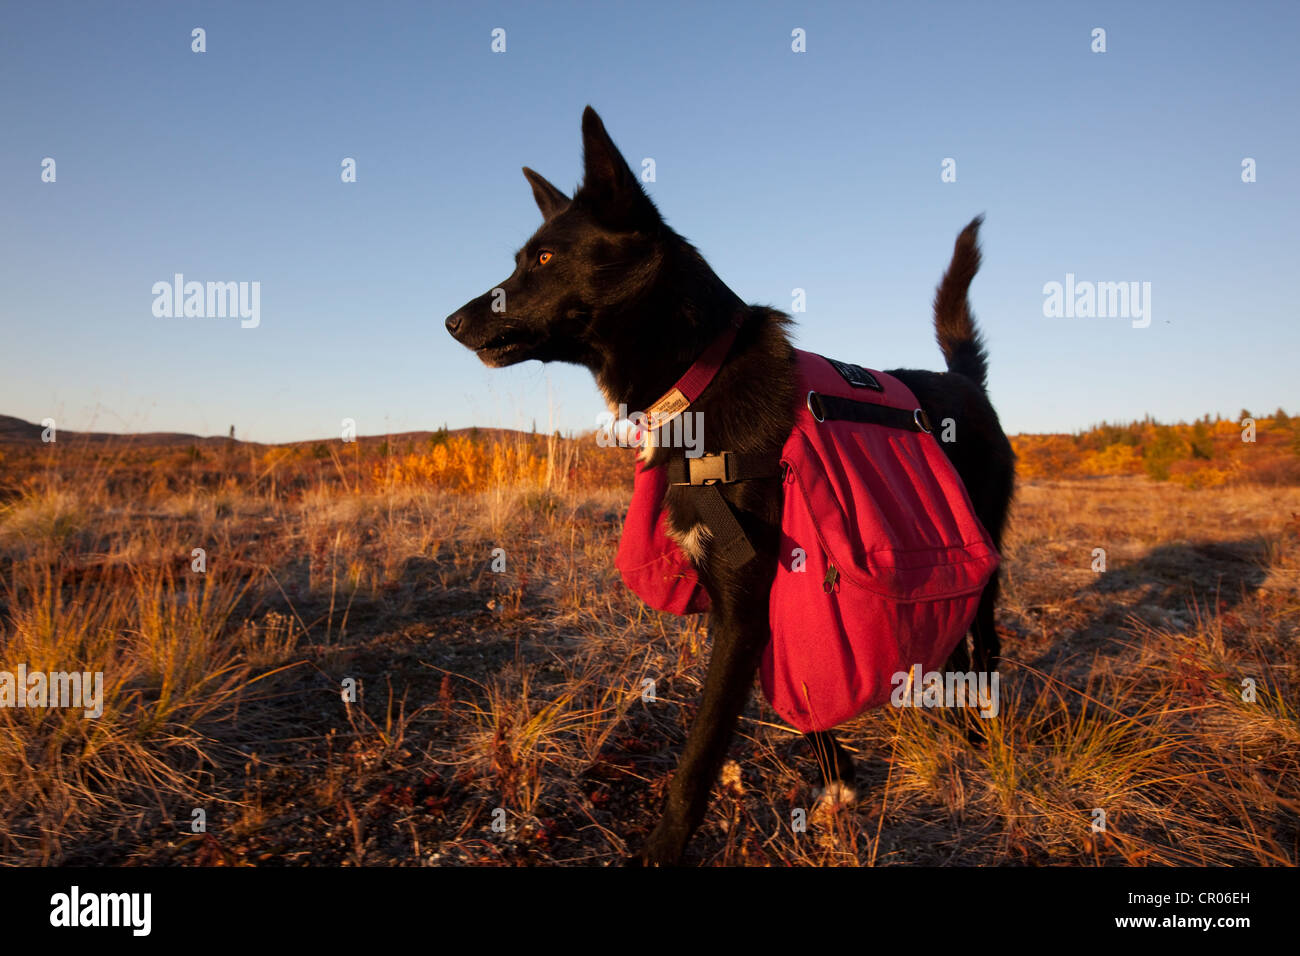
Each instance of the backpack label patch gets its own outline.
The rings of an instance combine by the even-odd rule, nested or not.
[[[847,363],[828,358],[827,360],[849,385],[856,388],[868,388],[880,392],[884,391],[883,387],[869,371],[858,365]]]

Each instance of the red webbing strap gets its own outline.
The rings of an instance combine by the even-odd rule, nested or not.
[[[745,313],[738,313],[725,330],[711,343],[671,389],[657,400],[647,411],[648,428],[652,430],[659,428],[678,416],[697,400],[719,371],[745,318]]]
[[[650,430],[660,428],[684,412],[704,392],[722,366],[748,313],[738,313],[725,330],[710,344],[670,390],[651,406],[647,414]],[[698,487],[696,505],[704,526],[710,531],[711,549],[726,563],[736,567],[742,566],[755,557],[755,552],[735,514],[713,481],[701,482]],[[720,456],[724,473],[718,480],[727,481],[726,467],[733,455],[728,452]],[[690,471],[684,460],[680,467],[689,475]],[[734,480],[744,480],[744,476],[737,476]]]

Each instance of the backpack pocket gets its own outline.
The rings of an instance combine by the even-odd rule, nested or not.
[[[898,679],[917,663],[929,671],[941,666],[969,628],[982,592],[1000,560],[975,514],[959,477],[931,434],[847,421],[817,421],[803,415],[782,454],[787,474],[783,488],[782,549],[770,598],[771,637],[759,672],[767,700],[783,718],[804,732],[828,729],[888,700]]]
[[[626,585],[648,605],[658,610],[680,615],[698,613],[709,610],[710,599],[693,564],[677,543],[667,535],[665,494],[667,487],[667,470],[662,466],[647,469],[639,458],[636,465],[633,495],[620,540],[615,562]]]

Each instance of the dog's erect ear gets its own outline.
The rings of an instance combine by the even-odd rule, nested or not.
[[[548,221],[568,207],[571,200],[555,186],[535,171],[525,166],[522,170],[526,178],[531,185],[535,200],[544,217]]]
[[[614,228],[633,230],[648,227],[660,221],[658,213],[624,158],[609,136],[600,118],[590,105],[583,112],[582,124],[585,174],[580,192],[600,218]]]

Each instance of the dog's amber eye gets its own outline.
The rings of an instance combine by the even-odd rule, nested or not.
[[[552,253],[549,251],[543,251],[538,256],[538,262],[541,266],[546,264],[552,259]]]

